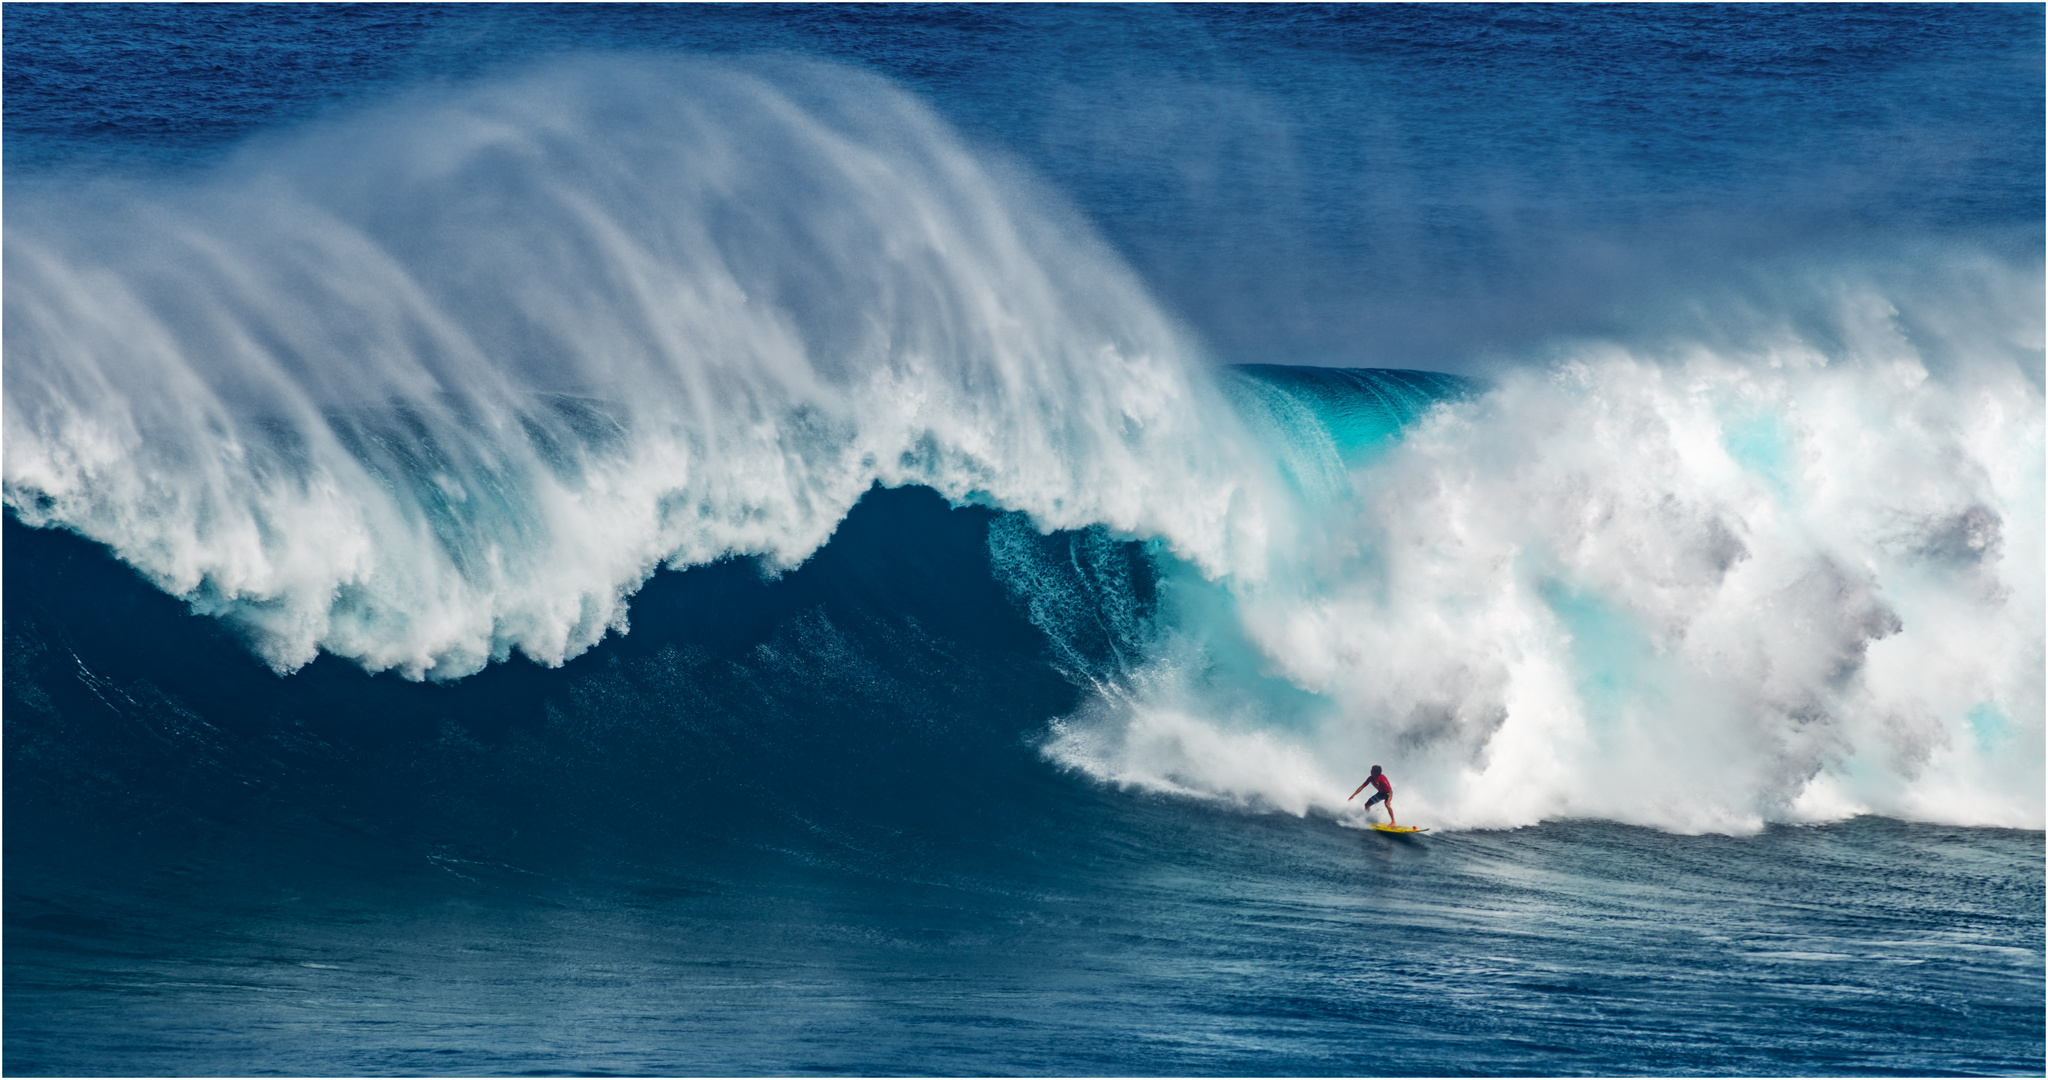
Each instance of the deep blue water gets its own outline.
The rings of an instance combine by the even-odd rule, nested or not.
[[[219,633],[76,539],[8,527],[7,1068],[12,1073],[1239,1074],[2014,1074],[2041,1059],[2043,856],[2039,832],[1916,825],[1871,818],[1726,838],[1582,821],[1407,839],[1118,791],[1046,767],[1029,745],[1041,723],[1074,699],[995,590],[964,590],[987,517],[909,491],[870,495],[816,561],[772,585],[730,565],[662,578],[640,595],[636,631],[552,673],[515,663],[449,689],[366,676],[331,658],[277,681]]]
[[[2040,1075],[2045,1059],[2040,560],[2042,21],[2040,7],[8,6],[4,18],[7,192],[4,1070],[11,1074]],[[1370,758],[1395,776],[1415,838],[1365,832],[1334,781]]]

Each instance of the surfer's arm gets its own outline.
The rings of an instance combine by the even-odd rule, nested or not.
[[[1357,789],[1349,796],[1347,796],[1347,801],[1353,798],[1367,786],[1371,782],[1370,780],[1361,783]]]

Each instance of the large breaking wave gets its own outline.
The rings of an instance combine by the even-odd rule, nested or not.
[[[257,146],[208,175],[18,194],[7,209],[5,493],[10,513],[98,540],[165,590],[230,623],[281,674],[325,651],[413,678],[457,679],[516,652],[557,665],[626,626],[627,600],[655,570],[750,555],[771,573],[807,560],[870,487],[917,485],[1007,513],[989,530],[989,566],[1088,697],[1046,733],[1047,757],[1115,783],[1285,811],[1335,813],[1369,763],[1396,773],[1402,814],[1456,828],[1588,815],[1694,831],[1859,814],[2035,827],[2043,826],[2043,402],[2038,271],[1950,256],[1926,279],[1844,271],[1785,281],[1784,304],[1703,298],[1687,332],[1555,347],[1478,383],[1421,373],[1217,367],[1058,199],[959,139],[917,102],[875,79],[813,64],[693,64],[611,58],[437,95]]]
[[[32,524],[61,524],[103,542],[168,590],[235,622],[281,672],[324,650],[413,676],[460,677],[513,650],[556,664],[621,626],[622,601],[661,560],[684,566],[744,553],[786,568],[809,556],[871,483],[913,484],[1029,512],[1049,527],[1103,522],[1123,531],[1174,536],[1191,558],[1222,571],[1230,556],[1235,440],[1187,364],[1187,345],[1107,252],[981,163],[909,97],[847,71],[793,64],[765,72],[653,62],[589,64],[375,114],[298,141],[262,147],[201,183],[10,206],[7,252],[8,504]]]

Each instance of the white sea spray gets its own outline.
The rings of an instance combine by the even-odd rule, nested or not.
[[[1225,573],[1262,524],[1230,413],[1190,362],[1191,347],[1117,260],[1018,177],[984,164],[917,101],[869,76],[811,63],[732,65],[609,58],[401,104],[311,133],[259,145],[197,183],[134,184],[10,207],[7,252],[6,502],[28,524],[65,527],[102,542],[169,592],[232,621],[281,673],[325,651],[413,677],[458,678],[514,651],[556,665],[624,625],[626,599],[662,561],[679,568],[746,554],[773,571],[802,563],[871,485],[927,484],[954,500],[1022,509],[1048,528],[1104,523],[1124,532],[1171,536],[1188,559]]]

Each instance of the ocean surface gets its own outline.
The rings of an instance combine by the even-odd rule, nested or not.
[[[2041,1075],[2044,1063],[2044,649],[2044,36],[2040,6],[11,6],[0,12],[4,54],[4,1004],[0,1070],[10,1075],[1028,1074],[1033,1075]],[[1374,833],[1351,791],[1377,763],[1413,836]]]

